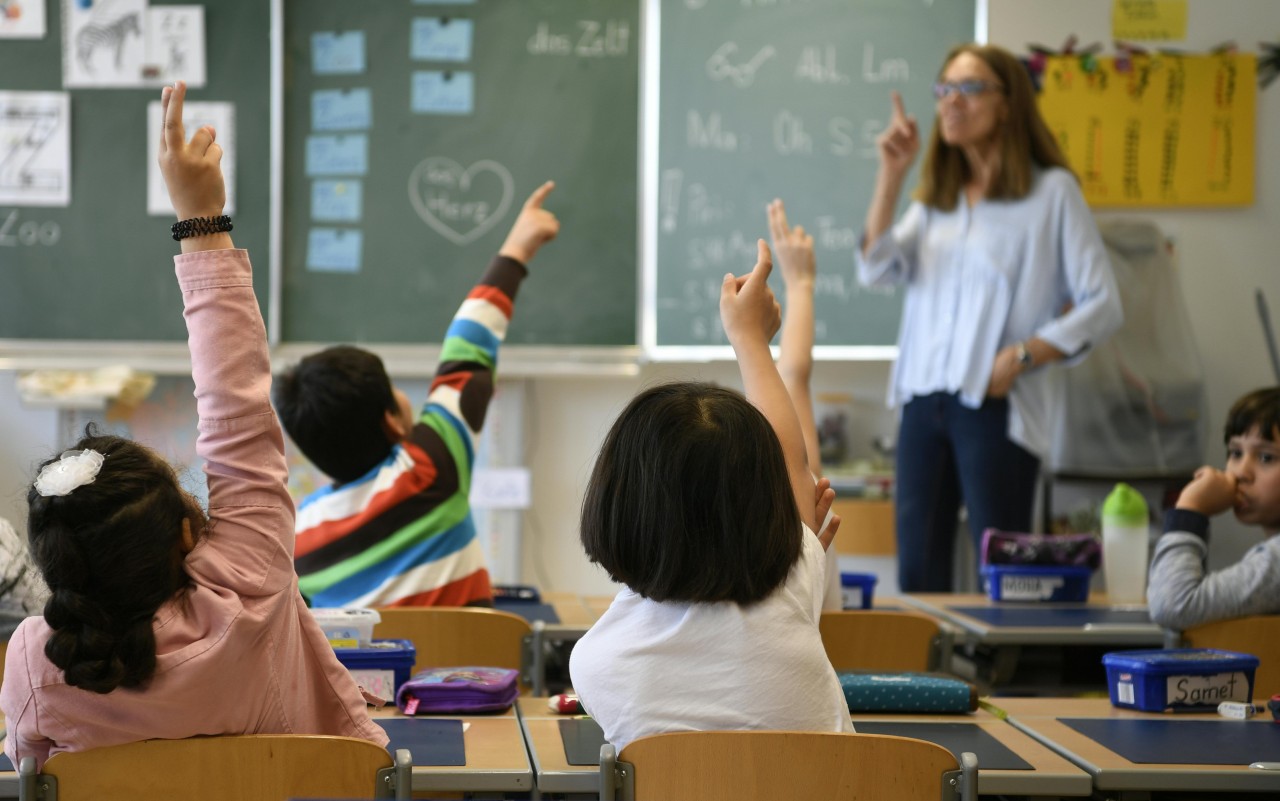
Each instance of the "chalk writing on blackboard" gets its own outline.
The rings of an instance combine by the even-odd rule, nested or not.
[[[477,239],[501,220],[511,204],[514,193],[514,181],[510,172],[504,165],[492,160],[480,160],[465,168],[449,157],[434,156],[421,161],[410,174],[408,186],[410,202],[422,221],[455,245],[465,245]]]

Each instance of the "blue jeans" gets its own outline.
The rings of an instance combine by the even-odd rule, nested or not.
[[[897,444],[895,510],[900,589],[904,592],[951,592],[955,535],[961,500],[967,508],[970,531],[977,554],[984,530],[989,527],[1012,531],[1030,531],[1040,460],[1007,437],[1009,406],[1007,399],[987,398],[979,409],[966,408],[955,394],[937,393],[913,398],[903,408]]]

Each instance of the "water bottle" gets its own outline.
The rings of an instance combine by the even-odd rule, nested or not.
[[[1102,508],[1103,564],[1108,600],[1114,604],[1145,604],[1148,557],[1149,525],[1148,507],[1142,495],[1129,485],[1119,482],[1106,499]]]

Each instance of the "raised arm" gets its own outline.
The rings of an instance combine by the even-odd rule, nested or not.
[[[808,469],[815,476],[821,476],[822,472],[817,431],[810,388],[813,361],[812,350],[814,339],[814,294],[816,267],[812,237],[800,226],[790,228],[783,202],[776,198],[768,207],[768,220],[774,253],[780,266],[784,281],[786,309],[783,319],[780,355],[778,370],[792,402],[801,429]]]
[[[862,252],[865,257],[882,234],[892,226],[894,211],[906,176],[919,150],[920,142],[918,127],[914,116],[907,114],[899,92],[891,91],[891,117],[887,128],[876,139],[879,156],[879,167],[865,224]]]
[[[555,238],[559,230],[559,220],[543,206],[555,183],[547,181],[535,190],[526,201],[496,257],[458,310],[445,336],[438,368],[423,415],[424,423],[434,413],[444,413],[463,423],[472,438],[481,430],[493,392],[499,345],[505,338],[514,309],[514,301],[519,285],[527,274],[526,267],[543,245]]]
[[[726,334],[736,354],[747,398],[762,412],[773,428],[781,444],[796,504],[803,522],[813,531],[817,531],[814,482],[805,461],[803,438],[794,407],[772,358],[768,343],[780,326],[780,308],[766,281],[773,267],[771,254],[764,240],[758,240],[758,261],[750,274],[739,278],[727,273],[723,281],[720,302],[721,317]]]
[[[287,490],[282,435],[269,400],[271,378],[265,328],[253,290],[251,266],[246,251],[234,249],[229,233],[215,233],[181,239],[182,254],[174,260],[183,297],[199,422],[198,452],[206,461],[211,522],[204,540],[188,558],[188,568],[241,595],[270,594],[286,588],[293,581],[293,505]],[[158,159],[178,220],[222,215],[225,193],[220,164],[222,152],[212,126],[203,126],[187,142],[181,117],[186,86],[181,83],[162,91],[164,125]],[[206,548],[221,558],[205,559]]]

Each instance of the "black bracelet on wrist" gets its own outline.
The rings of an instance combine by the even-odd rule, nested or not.
[[[230,216],[225,215],[213,217],[197,217],[184,220],[175,223],[171,226],[172,238],[176,241],[188,238],[232,231],[233,227]]]

